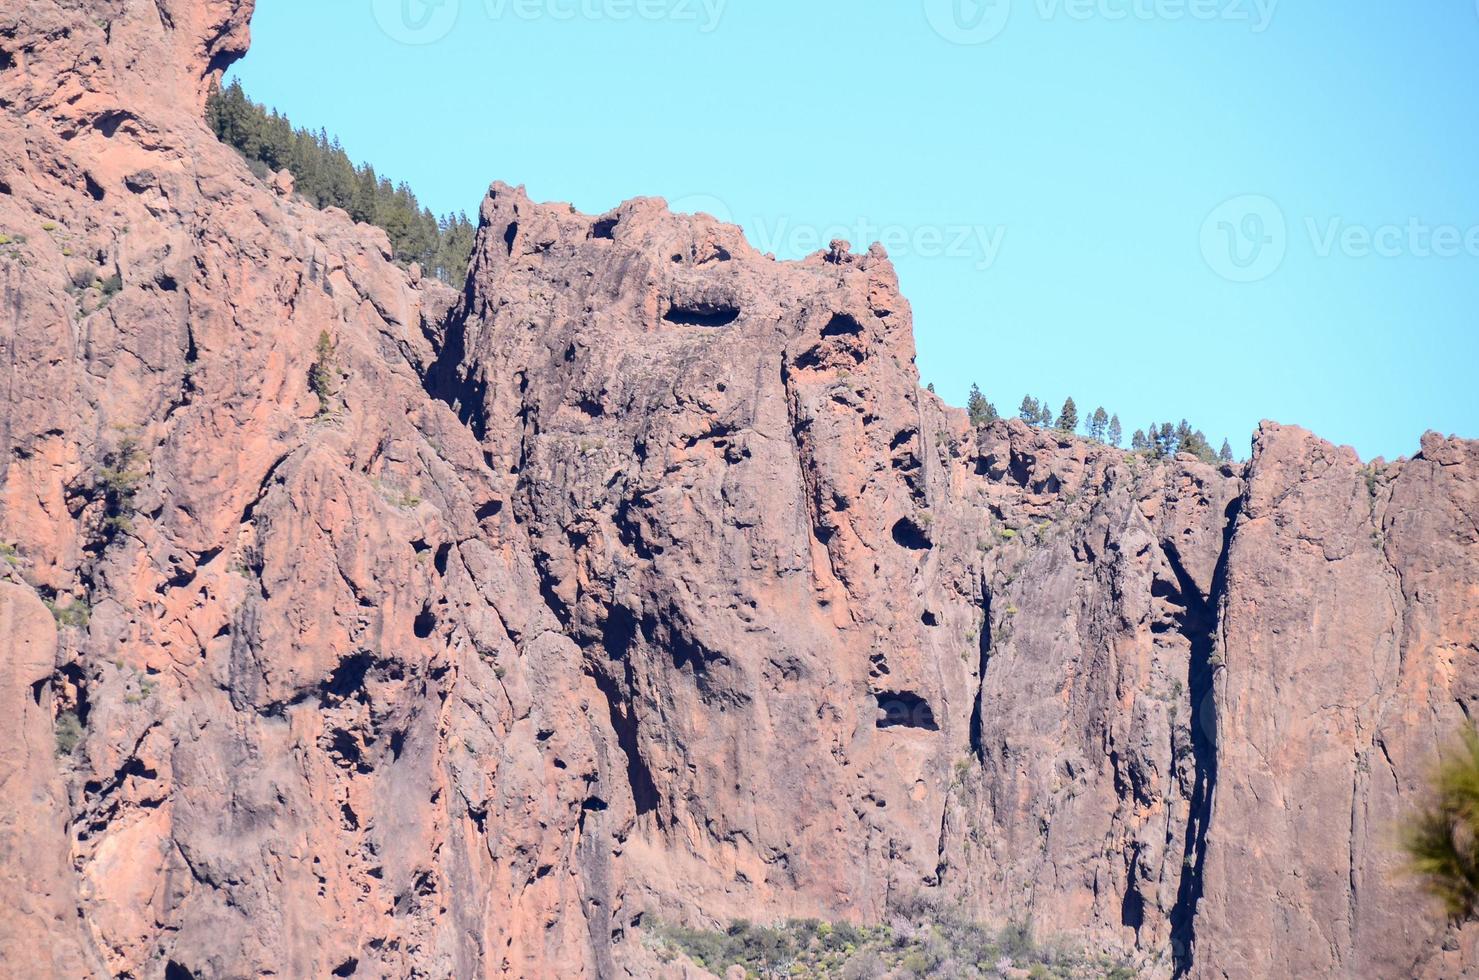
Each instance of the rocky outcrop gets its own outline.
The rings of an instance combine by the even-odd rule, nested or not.
[[[17,552],[0,592],[7,775],[0,810],[0,972],[31,976],[605,976],[654,974],[644,924],[803,916],[870,923],[918,900],[947,902],[986,922],[1022,921],[1134,960],[1147,975],[1456,976],[1479,966],[1473,930],[1443,930],[1396,863],[1395,830],[1440,748],[1479,698],[1479,499],[1475,443],[1430,436],[1414,459],[1370,466],[1300,430],[1265,424],[1246,469],[1150,459],[1010,421],[978,430],[917,385],[910,313],[886,254],[841,243],[795,264],[758,254],[736,229],[641,199],[594,217],[493,185],[465,288],[458,293],[396,266],[384,233],[298,201],[286,175],[261,182],[200,123],[202,92],[245,47],[249,1],[89,4],[26,0],[0,15],[0,325],[6,410],[0,418],[0,538]]]

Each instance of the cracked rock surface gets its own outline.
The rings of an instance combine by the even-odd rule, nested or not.
[[[1399,865],[1395,834],[1441,749],[1479,704],[1479,444],[1429,435],[1413,459],[1370,465],[1300,429],[1264,423],[1246,467],[1148,459],[1010,420],[979,429],[918,386],[910,310],[882,248],[832,247],[794,264],[757,254],[737,229],[642,198],[595,217],[493,185],[465,288],[454,291],[397,267],[384,233],[293,198],[290,180],[261,181],[200,122],[208,87],[246,49],[251,0],[16,0],[0,12],[0,538],[16,552],[0,568],[0,974],[33,977],[607,977],[670,972],[643,945],[644,923],[803,918],[879,922],[901,901],[935,897],[988,924],[1031,919],[1039,932],[1132,958],[1147,976],[1466,976],[1479,969],[1477,930],[1448,928]],[[311,385],[322,331],[335,345],[327,405]]]

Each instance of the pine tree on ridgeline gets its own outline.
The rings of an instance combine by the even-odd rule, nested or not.
[[[1228,463],[1234,462],[1235,457],[1229,440],[1225,439],[1218,455],[1221,462]]]
[[[287,117],[249,100],[238,80],[212,94],[206,109],[205,120],[220,140],[238,150],[258,177],[264,178],[272,171],[287,170],[294,178],[296,193],[319,208],[340,207],[356,221],[379,226],[387,232],[397,259],[404,264],[419,263],[426,272],[451,283],[460,283],[468,267],[476,229],[464,214],[438,217],[421,205],[407,183],[393,184],[368,164],[357,168],[337,140],[321,129],[317,132],[293,127]]]
[[[1098,406],[1089,419],[1089,432],[1090,438],[1096,441],[1104,441],[1109,421],[1109,417],[1103,406]]]
[[[1074,399],[1070,396],[1066,400],[1058,417],[1056,428],[1067,433],[1072,433],[1076,431],[1078,426],[1078,413]]]
[[[967,409],[972,425],[977,428],[983,427],[999,417],[996,407],[984,396],[977,385],[972,384],[968,398]]]
[[[1024,395],[1019,411],[1019,418],[1030,425],[1037,425],[1039,418],[1039,406],[1037,400],[1029,395]]]
[[[1108,427],[1107,434],[1107,441],[1109,445],[1117,448],[1120,446],[1123,436],[1123,431],[1119,416],[1116,414],[1111,417]]]

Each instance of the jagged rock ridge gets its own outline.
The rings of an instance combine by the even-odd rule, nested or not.
[[[0,821],[0,965],[22,976],[613,976],[658,970],[640,939],[648,917],[704,923],[794,915],[877,922],[901,899],[938,898],[988,922],[1031,917],[1038,929],[1135,957],[1148,975],[1457,976],[1479,963],[1473,930],[1441,930],[1397,867],[1392,833],[1440,746],[1479,700],[1479,447],[1430,435],[1414,459],[1372,466],[1299,430],[1265,423],[1246,469],[1147,460],[1010,421],[979,430],[917,386],[910,311],[882,249],[856,254],[844,242],[796,264],[757,255],[736,229],[641,199],[592,217],[493,185],[465,290],[458,294],[396,268],[383,233],[295,201],[286,182],[263,186],[199,121],[205,91],[246,45],[247,0],[76,3],[25,0],[0,15],[0,259],[6,412],[0,426],[0,535],[19,552],[0,593],[7,771]],[[321,331],[335,341],[327,414],[313,385]],[[57,752],[57,719],[81,729],[72,751]]]

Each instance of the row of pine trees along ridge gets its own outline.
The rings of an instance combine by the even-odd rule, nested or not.
[[[1213,450],[1204,433],[1183,419],[1179,424],[1153,423],[1146,429],[1134,431],[1130,444],[1131,450],[1157,459],[1170,458],[1180,453],[1190,453],[1208,464],[1231,463],[1235,458],[1229,441],[1225,439],[1219,452]],[[1070,396],[1055,416],[1048,400],[1024,396],[1017,416],[1030,425],[1073,433],[1080,433],[1081,423],[1078,407]],[[1102,406],[1082,420],[1082,430],[1090,439],[1115,447],[1122,446],[1124,434],[1119,415],[1109,414]],[[972,385],[967,402],[967,408],[972,424],[978,428],[1002,418],[995,405],[983,395],[978,386]]]
[[[331,139],[326,132],[294,127],[286,117],[250,100],[237,80],[213,94],[207,105],[206,120],[219,139],[242,154],[259,178],[273,171],[287,170],[294,178],[297,193],[319,208],[339,207],[354,219],[386,230],[398,261],[406,266],[417,262],[427,274],[460,286],[465,276],[474,241],[475,227],[463,212],[437,217],[419,203],[415,194],[404,182],[397,184],[378,174],[369,163],[357,168],[335,138]]]

